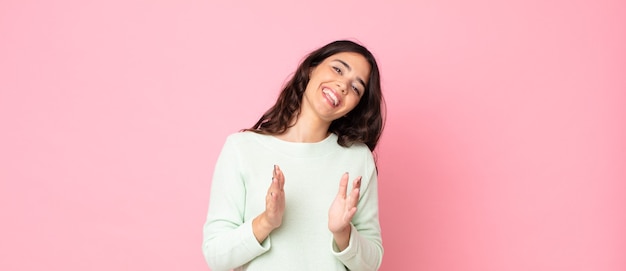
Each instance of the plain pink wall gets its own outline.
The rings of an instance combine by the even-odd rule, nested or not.
[[[1,1],[0,5],[0,270],[208,270],[201,255],[201,228],[205,218],[213,165],[226,135],[251,125],[276,97],[278,90],[306,53],[334,39],[356,39],[370,48],[379,59],[388,109],[388,122],[379,149],[381,218],[385,250],[382,270],[587,270],[626,271],[626,3],[617,0],[545,1],[329,1],[304,2],[290,1],[98,1]]]

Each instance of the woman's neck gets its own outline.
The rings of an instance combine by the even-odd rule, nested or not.
[[[295,119],[295,124],[286,130],[286,132],[276,137],[286,141],[293,142],[312,143],[319,142],[327,138],[329,134],[328,129],[331,123],[317,121],[313,121],[307,118],[300,118]]]

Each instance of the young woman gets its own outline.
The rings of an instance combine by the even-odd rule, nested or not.
[[[378,215],[377,172],[372,153],[376,146],[383,128],[383,103],[378,66],[372,54],[364,47],[352,41],[339,40],[328,44],[310,53],[299,66],[280,94],[276,104],[267,111],[252,128],[230,135],[226,140],[214,169],[207,220],[204,226],[203,250],[205,258],[211,270],[377,270],[381,264],[383,251]]]

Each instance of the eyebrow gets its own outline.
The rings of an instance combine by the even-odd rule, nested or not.
[[[344,61],[340,59],[335,59],[333,60],[339,62],[344,66],[350,71],[353,69]],[[357,77],[357,80],[364,86],[362,87],[366,87],[366,85],[364,81],[359,77]]]

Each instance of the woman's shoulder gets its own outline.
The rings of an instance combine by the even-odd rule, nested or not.
[[[368,147],[365,143],[358,142],[354,142],[349,145],[350,146],[345,147],[345,148],[355,152],[358,152],[371,153],[370,149]]]
[[[353,157],[361,157],[362,159],[369,160],[373,160],[373,152],[369,149],[367,145],[363,143],[358,143],[357,144],[356,142],[347,147],[341,147],[346,153]]]
[[[251,131],[243,130],[244,131],[239,131],[231,133],[232,134],[227,135],[226,140],[227,143],[233,143],[238,144],[246,142],[250,142],[252,140],[261,140],[266,137],[269,137],[266,135],[262,134]]]

